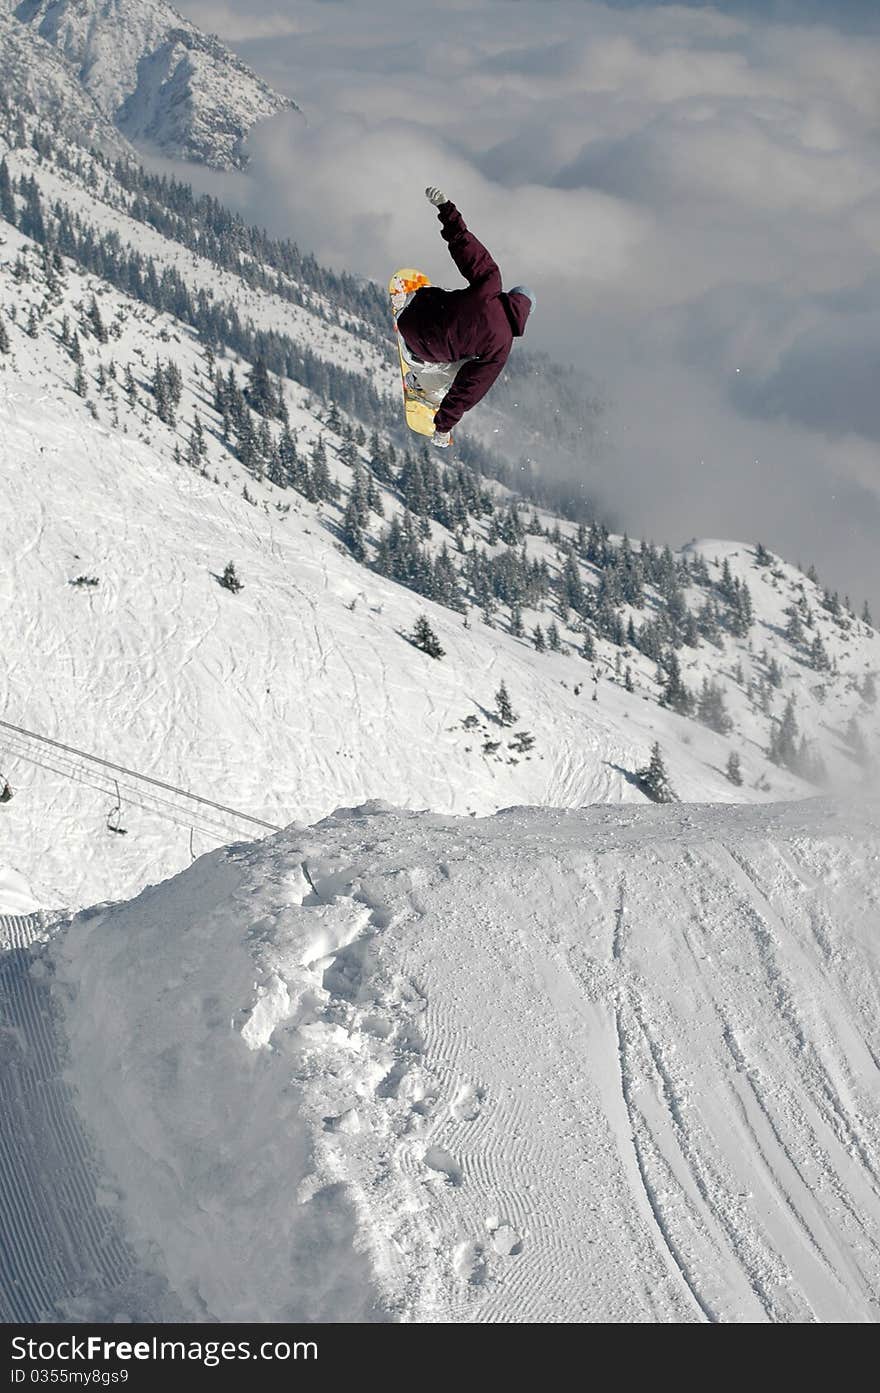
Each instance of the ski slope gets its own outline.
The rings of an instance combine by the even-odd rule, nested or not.
[[[558,805],[645,800],[627,774],[645,762],[653,739],[663,740],[679,797],[711,801],[803,795],[803,783],[774,769],[772,791],[734,788],[723,775],[729,740],[608,682],[593,702],[590,666],[570,656],[535,653],[530,645],[425,600],[361,567],[335,542],[331,519],[288,492],[289,512],[245,502],[234,474],[224,487],[159,455],[153,446],[95,422],[76,398],[7,378],[0,399],[0,430],[8,507],[3,513],[5,567],[0,582],[4,720],[279,826],[312,822],[337,806],[379,797],[397,805],[475,816],[512,803]],[[23,877],[39,906],[59,909],[124,897],[180,869],[208,848],[255,834],[252,826],[119,775],[126,837],[110,835],[105,819],[117,800],[113,773],[1,729],[0,762],[18,793],[0,812],[0,862]],[[420,612],[427,612],[448,656],[435,663],[405,640]],[[518,719],[508,734],[492,719],[500,680],[507,684]],[[220,588],[217,577],[232,558],[246,587],[236,596]],[[530,730],[537,741],[529,756],[517,757],[508,746],[517,729]],[[751,785],[768,766],[756,741],[743,766]],[[83,573],[100,579],[96,588],[69,584]],[[483,753],[489,738],[502,741],[494,756]]]
[[[880,993],[877,875],[880,809],[816,801],[784,806],[511,810],[480,821],[362,806],[262,843],[218,851],[130,903],[81,915],[36,952],[53,975],[70,1050],[68,1075],[128,1243],[154,1263],[156,1280],[196,1318],[525,1322],[875,1322],[880,1271]]]

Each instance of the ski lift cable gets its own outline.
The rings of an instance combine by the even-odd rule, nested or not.
[[[0,727],[85,759],[91,762],[168,791],[204,806],[210,807],[231,815],[237,819],[260,826],[274,832],[283,831],[282,827],[241,811],[219,803],[139,772],[117,764],[1,719]]]
[[[120,786],[123,799],[128,806],[175,823],[185,828],[195,825],[199,831],[209,836],[225,838],[231,834],[232,819],[212,821],[210,815],[198,814],[195,821],[192,812],[170,800],[146,790],[141,790],[135,785],[129,786],[122,782]],[[66,776],[112,798],[115,791],[82,778],[77,769]],[[44,768],[52,770],[52,766],[28,756],[21,756]],[[65,776],[63,768],[52,771]]]
[[[206,818],[194,821],[192,815],[176,809],[171,802],[150,794],[143,795],[154,799],[156,803],[163,803],[165,807],[159,807],[141,801],[123,785],[128,805],[148,814],[167,820],[182,828],[193,829],[206,838],[223,841],[230,835],[229,826],[212,826]],[[105,786],[92,781],[78,768],[65,769],[39,759],[34,755],[16,751],[15,757],[67,779],[102,795],[113,795]]]
[[[183,807],[176,801],[133,784],[129,785],[123,781],[119,785],[127,803],[149,813],[162,817],[168,817],[184,826],[196,825],[199,830],[227,835],[234,819],[224,815],[222,819],[210,813],[198,813],[194,819],[193,813]],[[7,747],[12,756],[109,797],[113,798],[117,780],[98,771],[92,772],[79,761],[51,751],[39,755],[22,740],[19,745],[10,743]]]
[[[191,813],[182,809],[174,802],[148,790],[142,790],[124,783],[120,786],[128,804],[145,812],[167,819],[187,828],[193,826],[204,835],[225,838],[230,834],[229,819],[222,824],[219,819],[212,821],[211,816],[201,814],[195,822]],[[102,794],[113,797],[113,790],[104,784],[93,781],[79,763],[62,755],[51,755],[41,759],[31,752],[10,743],[7,747],[13,756]],[[98,773],[94,777],[98,779],[106,778],[110,782],[109,776]]]
[[[149,793],[145,796],[151,798],[153,802],[144,802],[123,784],[123,789],[128,807],[173,823],[179,827],[195,827],[196,831],[209,839],[225,841],[236,832],[228,821],[225,826],[211,823],[205,818],[194,819],[191,813],[179,808],[175,808],[173,802]],[[84,769],[61,769],[34,756],[21,754],[17,756],[40,769],[45,769],[84,788],[90,788],[97,793],[114,797],[104,784],[95,783],[85,775]],[[161,803],[165,807],[156,807]]]

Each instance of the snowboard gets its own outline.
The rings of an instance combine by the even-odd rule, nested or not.
[[[430,394],[411,389],[406,382],[406,374],[411,371],[418,373],[418,365],[410,362],[408,356],[409,350],[396,326],[396,318],[408,302],[408,297],[417,290],[430,285],[430,280],[424,273],[412,268],[402,268],[392,275],[388,288],[395,328],[401,375],[406,423],[409,428],[420,435],[434,437],[434,419],[440,400],[431,400]]]

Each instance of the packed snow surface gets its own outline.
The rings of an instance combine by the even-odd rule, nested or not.
[[[815,801],[789,805],[509,810],[479,821],[369,806],[337,813],[315,827],[209,853],[188,870],[127,904],[79,915],[41,950],[56,979],[70,1044],[69,1073],[130,1241],[150,1259],[173,1295],[199,1319],[388,1319],[414,1321],[814,1322],[876,1321],[880,1264],[880,957],[878,931],[879,810]]]

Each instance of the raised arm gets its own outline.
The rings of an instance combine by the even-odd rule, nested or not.
[[[502,285],[500,271],[494,259],[485,247],[468,229],[461,214],[450,200],[436,204],[441,225],[441,234],[448,244],[450,253],[456,266],[469,285],[489,297],[499,293]],[[428,196],[432,202],[431,194],[441,198],[438,190],[428,190]]]

